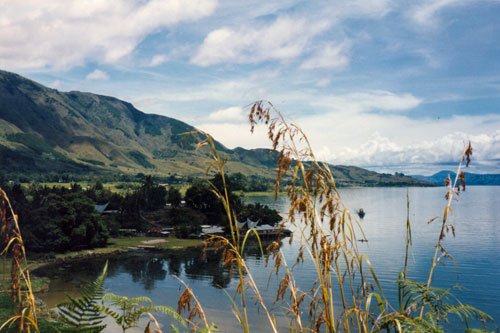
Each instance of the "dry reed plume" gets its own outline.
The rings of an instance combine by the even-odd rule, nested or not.
[[[294,237],[300,241],[299,253],[293,266],[288,265],[279,247],[279,242],[273,242],[267,249],[266,264],[272,262],[272,270],[276,275],[282,269],[274,303],[286,304],[286,313],[290,316],[289,329],[294,332],[345,332],[356,331],[360,332],[397,331],[433,332],[440,329],[439,319],[446,321],[447,314],[454,314],[467,323],[467,318],[494,320],[487,314],[468,305],[446,303],[453,295],[448,291],[431,287],[432,274],[436,263],[438,250],[443,250],[441,243],[444,230],[454,230],[453,225],[446,222],[453,194],[459,191],[457,184],[459,179],[465,191],[465,178],[461,168],[463,160],[468,166],[472,149],[469,144],[464,151],[455,182],[448,195],[448,202],[427,285],[407,280],[408,251],[411,244],[411,224],[409,218],[409,197],[408,208],[405,260],[398,282],[399,305],[396,310],[387,300],[373,268],[365,255],[359,252],[357,245],[358,234],[365,238],[357,219],[353,218],[341,200],[333,177],[328,166],[317,161],[306,136],[300,127],[286,121],[280,112],[268,101],[257,101],[248,107],[251,132],[259,123],[268,126],[268,136],[272,143],[272,149],[278,151],[276,184],[274,188],[276,198],[282,187],[281,182],[285,176],[291,183],[286,190],[290,205],[287,221],[295,228]],[[225,208],[230,231],[230,237],[214,236],[205,243],[222,252],[223,265],[228,265],[231,274],[235,270],[240,281],[234,295],[230,297],[235,314],[245,333],[250,331],[247,313],[248,292],[252,291],[251,297],[264,312],[270,325],[270,331],[278,331],[274,316],[264,301],[243,256],[245,245],[249,237],[254,234],[262,250],[259,237],[255,229],[250,229],[244,234],[239,230],[235,214],[231,208],[223,170],[227,161],[219,156],[212,139],[207,133],[197,132],[205,138],[198,146],[209,146],[214,162],[207,170],[214,169],[222,175],[223,191],[213,186],[214,193],[218,196]],[[293,268],[305,260],[312,262],[317,278],[309,290],[302,290],[296,285],[293,275]],[[421,318],[427,306],[426,317]],[[442,256],[452,257],[444,251]],[[420,316],[416,313],[421,307]]]
[[[18,217],[14,212],[10,203],[9,199],[3,189],[0,189],[0,211],[1,227],[0,232],[3,249],[2,256],[11,257],[11,277],[10,282],[11,298],[16,307],[15,314],[2,324],[0,330],[15,323],[19,332],[29,332],[33,329],[38,332],[38,325],[37,321],[35,300],[32,288],[27,262],[25,249],[18,222]]]

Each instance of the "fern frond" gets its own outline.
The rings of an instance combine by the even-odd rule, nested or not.
[[[61,319],[70,326],[74,327],[75,331],[82,332],[101,332],[107,326],[101,324],[103,319],[107,316],[102,314],[97,302],[101,299],[104,293],[104,289],[103,285],[107,271],[108,264],[106,263],[102,272],[95,281],[83,285],[79,290],[81,295],[79,298],[75,298],[68,295],[66,301],[57,305]]]
[[[112,294],[107,294],[102,297],[102,302],[109,302],[109,305],[118,309],[117,312],[104,304],[98,307],[102,312],[112,317],[116,322],[124,331],[132,327],[136,327],[137,323],[142,316],[151,312],[158,312],[166,315],[180,323],[187,329],[187,324],[184,320],[173,308],[161,305],[154,306],[151,299],[147,297],[143,297],[129,298]]]

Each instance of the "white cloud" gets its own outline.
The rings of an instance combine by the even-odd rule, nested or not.
[[[200,123],[196,127],[211,134],[218,141],[223,143],[227,147],[232,148],[241,147],[249,149],[254,148],[271,148],[271,144],[269,141],[267,134],[267,128],[260,126],[256,127],[254,133],[250,133],[250,127],[248,123],[242,123],[238,124],[232,123]]]
[[[474,165],[476,160],[481,164],[488,164],[488,161],[497,161],[500,157],[500,130],[487,134],[471,135],[464,132],[454,132],[446,135],[440,136],[435,139],[412,143],[404,145],[395,143],[394,141],[377,133],[363,144],[356,148],[346,149],[332,156],[335,160],[339,160],[347,164],[366,166],[383,166],[392,165],[399,166],[445,164],[458,165],[465,143],[470,139],[473,149],[473,157]]]
[[[212,122],[223,122],[230,123],[232,122],[241,123],[248,119],[245,111],[240,107],[229,107],[229,108],[218,110],[212,113],[207,116],[206,120]]]
[[[467,2],[467,0],[460,0],[462,1],[454,0],[428,0],[421,4],[411,7],[410,17],[411,15],[412,20],[420,25],[432,27],[437,23],[436,18],[437,13],[447,7],[454,5],[459,5],[463,3]]]
[[[301,55],[304,51],[306,45],[312,37],[328,28],[330,24],[327,20],[322,20],[311,22],[303,18],[280,17],[269,25],[262,25],[256,28],[252,26],[243,27],[236,30],[226,27],[215,30],[209,33],[195,55],[191,58],[191,62],[201,66],[205,66],[222,63],[254,63],[269,60],[276,60],[283,61],[293,59]]]
[[[432,172],[437,171],[435,164],[453,162],[458,163],[464,144],[469,138],[472,142],[476,165],[496,165],[495,168],[485,169],[477,168],[478,172],[487,172],[496,169],[498,173],[498,160],[500,156],[500,115],[464,116],[454,116],[450,118],[437,120],[428,118],[416,119],[407,118],[404,114],[394,113],[386,114],[366,113],[356,108],[333,112],[317,116],[300,118],[296,122],[301,125],[313,146],[320,154],[321,158],[335,164],[345,164],[365,167],[402,166],[399,170],[404,172],[405,168],[409,169],[416,165],[424,165]]]
[[[90,73],[86,76],[86,80],[107,80],[109,79],[109,75],[105,72],[98,69],[97,69]]]
[[[347,53],[348,53],[351,47],[351,42],[347,40],[343,42],[338,44],[328,43],[320,47],[314,52],[312,56],[303,62],[300,68],[305,69],[313,69],[324,68],[329,69],[340,70],[345,68],[349,65],[350,59]]]
[[[457,166],[465,143],[470,139],[473,147],[473,161],[470,172],[498,172],[498,161],[500,157],[500,130],[494,130],[500,123],[500,116],[474,117],[456,117],[449,119],[442,125],[426,119],[419,120],[398,116],[385,117],[380,115],[372,114],[363,116],[359,114],[350,115],[353,119],[345,119],[346,114],[331,113],[325,115],[299,118],[293,121],[303,129],[312,145],[315,154],[318,159],[335,164],[351,165],[388,170],[397,170],[407,173],[417,170],[429,174],[439,171],[446,164]],[[205,121],[196,126],[210,133],[218,140],[228,147],[233,148],[239,146],[247,148],[271,147],[265,126],[259,126],[254,134],[250,135],[248,123],[210,122]],[[486,121],[492,125],[485,128],[478,128],[477,125]],[[470,125],[474,130],[464,131]],[[426,140],[422,140],[422,132],[425,133]],[[459,128],[458,132],[452,129]]]
[[[388,91],[380,90],[375,90],[373,91],[349,93],[344,95],[330,96],[318,98],[314,103],[314,105],[320,105],[335,110],[346,110],[354,112],[365,112],[374,110],[395,111],[404,111],[412,109],[421,104],[422,100],[408,93],[400,94],[396,94]]]
[[[55,80],[50,83],[49,82],[49,87],[53,88],[54,89],[60,89],[62,85],[61,81],[57,79]]]
[[[147,67],[154,67],[159,65],[167,61],[168,60],[167,56],[163,55],[154,55],[151,60],[147,65]]]
[[[114,63],[129,55],[142,40],[149,34],[185,21],[193,21],[214,13],[217,0],[197,0],[193,1],[173,0],[130,1],[124,0],[114,0],[100,1],[96,0],[78,1],[58,0],[48,1],[26,0],[24,1],[1,1],[0,22],[0,67],[14,70],[18,69],[47,68],[65,69],[84,64],[86,60],[109,63]]]

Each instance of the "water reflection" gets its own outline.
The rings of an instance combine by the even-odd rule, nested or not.
[[[108,278],[112,278],[124,273],[129,275],[133,283],[141,284],[145,290],[152,290],[156,288],[155,282],[165,280],[167,275],[184,276],[191,280],[210,280],[211,286],[219,288],[225,288],[231,283],[230,265],[222,265],[221,251],[217,251],[215,248],[207,249],[205,255],[200,247],[180,250],[170,251],[159,253],[130,253],[112,256],[108,258],[103,257],[77,260],[63,265],[56,263],[50,264],[33,271],[36,276],[47,277],[62,284],[72,283],[76,286],[88,281],[94,280],[99,274],[104,266],[106,260],[108,260]],[[257,242],[253,241],[247,243],[244,255],[247,260],[261,261],[264,256]],[[272,241],[262,241],[263,252]]]

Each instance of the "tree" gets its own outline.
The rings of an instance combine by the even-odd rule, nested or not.
[[[170,186],[168,191],[167,194],[167,203],[168,203],[173,207],[179,207],[181,203],[182,197],[178,189],[174,187]]]
[[[260,225],[265,224],[274,225],[282,220],[282,218],[276,210],[272,209],[268,206],[257,202],[258,203],[250,204],[246,205],[242,210],[239,216],[240,220],[244,221],[248,218],[254,221],[260,220]]]
[[[140,189],[138,192],[141,201],[140,206],[143,210],[150,211],[156,210],[165,206],[166,202],[167,191],[164,186],[160,186],[155,183],[153,176],[149,175],[144,178],[144,179]]]
[[[182,238],[186,238],[193,234],[198,234],[201,230],[201,225],[205,222],[207,217],[202,213],[188,207],[173,207],[168,211],[168,215],[170,224],[174,226],[175,233]]]
[[[41,188],[34,196],[29,208],[21,223],[25,237],[27,247],[37,252],[50,251],[63,252],[72,249],[91,248],[105,245],[108,237],[108,230],[95,209],[94,203],[82,192],[72,192],[68,189],[56,188],[51,189]]]
[[[195,181],[187,190],[185,196],[186,206],[205,213],[206,212],[216,208],[219,210],[220,203],[218,200],[216,195],[211,191],[206,183],[199,181]]]
[[[186,192],[185,196],[186,206],[204,215],[205,219],[209,223],[218,224],[227,225],[227,218],[222,203],[212,190],[209,187],[209,185],[200,181],[196,181]]]

